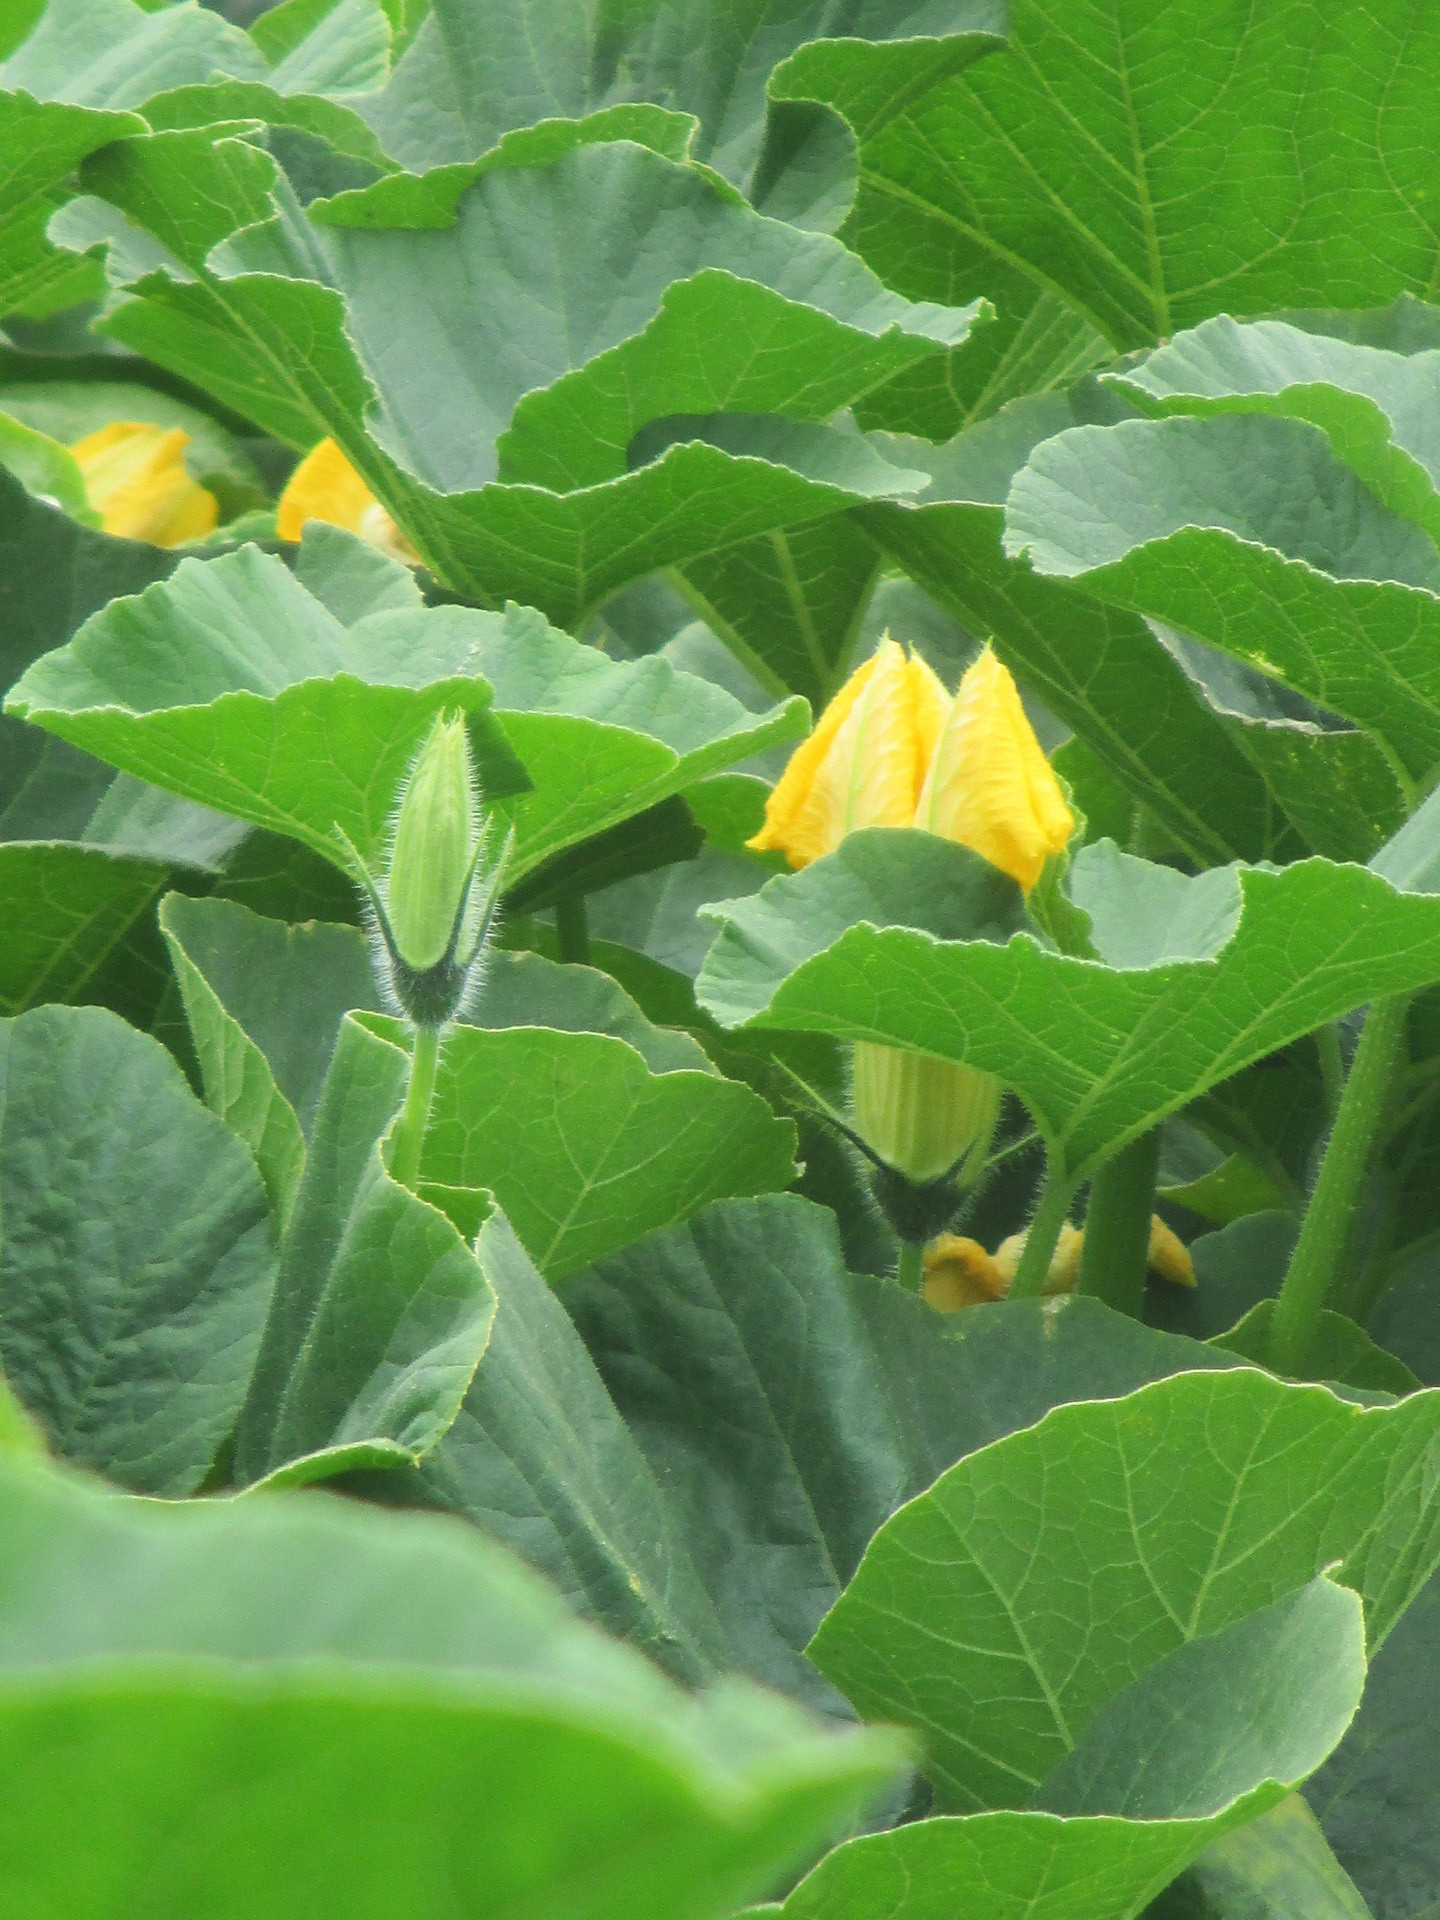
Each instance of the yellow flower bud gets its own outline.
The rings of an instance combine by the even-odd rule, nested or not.
[[[1189,1250],[1168,1225],[1156,1214],[1151,1220],[1146,1266],[1159,1278],[1171,1284],[1194,1288],[1197,1283]],[[1046,1296],[1072,1292],[1078,1282],[1085,1232],[1067,1221],[1061,1230],[1042,1291]],[[1023,1230],[1002,1242],[992,1259],[1007,1292],[1014,1280],[1028,1236]]]
[[[1189,1249],[1160,1217],[1152,1216],[1147,1255],[1147,1266],[1159,1278],[1173,1285],[1196,1288],[1197,1280]]]
[[[1000,1083],[988,1073],[907,1050],[869,1043],[856,1043],[853,1054],[852,1113],[856,1132],[886,1164],[919,1186],[948,1176],[961,1188],[973,1185],[983,1167],[1000,1109]]]
[[[384,893],[392,938],[399,958],[417,974],[433,968],[443,959],[457,930],[468,891],[478,834],[476,798],[464,714],[438,714],[405,785],[396,820]]]
[[[826,708],[812,734],[797,750],[769,798],[764,826],[748,844],[755,850],[780,850],[797,869],[835,850],[848,832],[867,827],[909,827],[948,704],[944,689],[928,665],[886,637],[870,660],[860,666]]]
[[[113,422],[75,443],[70,449],[81,471],[90,503],[100,515],[105,533],[170,547],[203,537],[218,524],[218,505],[213,495],[190,477],[182,457],[190,437],[182,431],[145,423]]]
[[[392,558],[414,565],[419,557],[337,444],[328,438],[320,442],[296,467],[277,504],[277,533],[282,540],[299,542],[306,522],[316,520],[340,527],[361,537]]]
[[[938,1236],[925,1250],[922,1294],[927,1303],[940,1312],[951,1312],[965,1306],[996,1301],[1003,1297],[1009,1284],[991,1255],[975,1239],[946,1233]]]
[[[914,816],[914,825],[972,848],[1028,891],[1038,882],[1047,856],[1063,852],[1074,829],[1074,821],[1027,717],[1010,673],[987,646],[963,677],[936,746]]]

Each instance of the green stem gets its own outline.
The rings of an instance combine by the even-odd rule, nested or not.
[[[1305,1376],[1316,1328],[1348,1246],[1355,1203],[1372,1151],[1405,1037],[1409,995],[1373,1001],[1368,1011],[1299,1236],[1272,1316],[1267,1358],[1274,1371],[1290,1377]]]
[[[586,902],[584,894],[574,894],[561,899],[555,906],[555,922],[558,956],[562,963],[589,965],[591,959]]]
[[[1344,1069],[1337,1025],[1333,1022],[1329,1022],[1315,1032],[1314,1038],[1318,1052],[1328,1114],[1333,1122],[1344,1088]]]
[[[393,1139],[389,1171],[396,1183],[414,1190],[418,1179],[422,1152],[436,1080],[440,1048],[440,1029],[432,1027],[421,1027],[416,1029],[407,1096]]]
[[[1039,1201],[1029,1227],[1022,1256],[1008,1296],[1013,1299],[1038,1297],[1042,1293],[1049,1271],[1050,1263],[1062,1228],[1066,1221],[1077,1182],[1051,1161],[1048,1166]]]
[[[1160,1130],[1156,1127],[1129,1144],[1102,1166],[1092,1180],[1084,1230],[1084,1242],[1077,1291],[1099,1299],[1115,1309],[1136,1318],[1141,1316],[1160,1147]]]
[[[924,1280],[924,1246],[918,1242],[902,1241],[895,1278],[901,1286],[917,1294],[922,1291]]]

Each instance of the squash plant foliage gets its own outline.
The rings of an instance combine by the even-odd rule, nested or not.
[[[0,1773],[0,1912],[92,1920],[1419,1920],[1440,1913],[1440,1123],[1440,13],[1418,0],[632,0],[286,0],[258,16],[176,0],[3,0],[0,15]],[[886,633],[950,694],[976,654],[1017,683],[1075,833],[1029,888],[927,824],[863,824],[799,869],[751,846],[788,757]],[[860,1049],[928,1086],[1004,1089],[987,1170],[918,1228],[856,1145]],[[400,960],[431,966],[452,920],[481,943],[473,973],[411,1026]],[[394,820],[402,796],[449,782],[456,813]],[[404,847],[449,875],[438,895],[386,865]]]

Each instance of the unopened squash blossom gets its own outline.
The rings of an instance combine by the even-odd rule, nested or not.
[[[914,827],[967,845],[1028,891],[1039,881],[1046,859],[1067,846],[1074,822],[1007,670],[987,646],[963,677],[952,700],[928,665],[887,637],[831,702],[771,793],[762,830],[748,843],[757,850],[780,850],[796,869],[834,851],[849,832],[868,827]],[[963,1190],[980,1178],[999,1110],[1000,1085],[993,1075],[911,1051],[862,1042],[854,1047],[852,1104],[855,1132],[880,1166],[876,1194],[903,1239],[923,1242],[947,1223]]]
[[[392,558],[414,565],[418,556],[338,445],[328,438],[320,442],[296,467],[277,504],[277,533],[282,540],[298,542],[308,521],[314,520],[335,525],[357,535]]]
[[[508,839],[496,855],[481,811],[463,712],[438,714],[401,789],[384,870],[375,877],[343,831],[337,829],[352,875],[362,890],[371,915],[376,975],[393,1008],[417,1028],[436,1030],[456,1018],[474,989],[491,933],[509,851]]]
[[[940,1312],[998,1300],[1006,1296],[1018,1270],[1028,1235],[1023,1231],[1004,1240],[992,1255],[975,1239],[947,1233],[940,1235],[925,1249],[923,1295]],[[1178,1287],[1194,1288],[1197,1283],[1190,1252],[1166,1222],[1156,1215],[1151,1218],[1146,1267],[1160,1279]],[[1073,1292],[1078,1282],[1084,1243],[1084,1230],[1066,1221],[1061,1229],[1042,1290],[1047,1296]]]
[[[214,496],[190,477],[182,458],[190,437],[181,429],[167,429],[150,423],[113,422],[76,442],[70,450],[80,470],[90,505],[98,512],[105,533],[168,547],[200,539],[218,523],[218,504]]]

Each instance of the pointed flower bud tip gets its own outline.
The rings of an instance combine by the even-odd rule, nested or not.
[[[477,805],[465,717],[460,712],[438,714],[403,788],[396,819],[384,889],[384,900],[396,953],[406,966],[420,973],[432,968],[446,956],[463,918],[478,836]]]
[[[1027,892],[1038,882],[1047,857],[1064,851],[1075,825],[1054,774],[1035,735],[1008,670],[987,646],[963,677],[943,727],[917,805],[915,825],[971,848],[1010,876]]]
[[[185,432],[148,423],[113,422],[75,443],[70,449],[80,469],[90,504],[99,513],[105,533],[168,547],[204,537],[218,523],[218,505],[214,496],[190,477],[182,456],[190,438]]]

